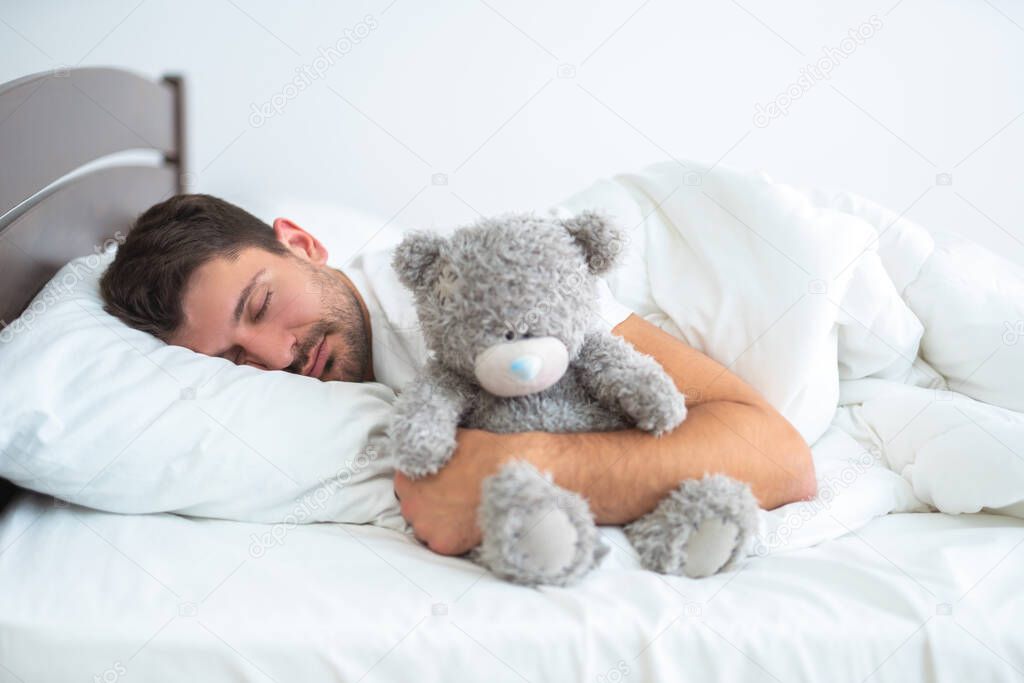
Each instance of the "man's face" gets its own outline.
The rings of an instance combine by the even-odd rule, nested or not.
[[[365,381],[372,378],[369,323],[356,290],[341,272],[326,266],[327,251],[314,237],[284,218],[274,222],[275,234],[290,253],[281,255],[258,248],[243,249],[235,259],[215,258],[200,266],[190,277],[183,299],[184,321],[168,341],[201,353],[268,370],[284,370],[325,380]]]

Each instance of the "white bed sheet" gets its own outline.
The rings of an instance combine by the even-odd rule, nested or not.
[[[287,529],[246,523],[190,519],[169,515],[123,516],[61,505],[28,493],[9,507],[0,524],[0,681],[108,680],[447,681],[865,680],[1007,680],[1024,672],[1024,635],[1019,630],[1024,604],[1018,586],[1024,563],[1024,521],[987,515],[900,514],[877,519],[856,533],[816,547],[754,559],[741,571],[697,581],[642,572],[617,528],[605,531],[615,548],[600,570],[575,588],[531,590],[502,583],[464,560],[435,556],[401,533],[373,527],[321,524]]]

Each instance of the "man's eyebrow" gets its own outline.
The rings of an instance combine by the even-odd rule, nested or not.
[[[247,301],[261,276],[267,271],[265,267],[256,273],[240,294],[235,308],[233,312],[233,321],[236,325],[240,320]]]

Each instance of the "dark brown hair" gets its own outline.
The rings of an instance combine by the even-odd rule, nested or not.
[[[271,226],[241,208],[219,198],[203,194],[181,194],[154,205],[139,216],[99,284],[106,310],[130,326],[165,340],[180,327],[183,321],[182,301],[189,278],[199,266],[216,257],[236,258],[243,248],[256,247],[281,255],[290,253],[276,238]]]

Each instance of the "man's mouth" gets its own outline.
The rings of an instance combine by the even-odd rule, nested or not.
[[[302,374],[308,376],[319,378],[323,371],[328,355],[326,345],[326,334],[321,341],[310,354],[310,359],[305,368],[303,368]]]

